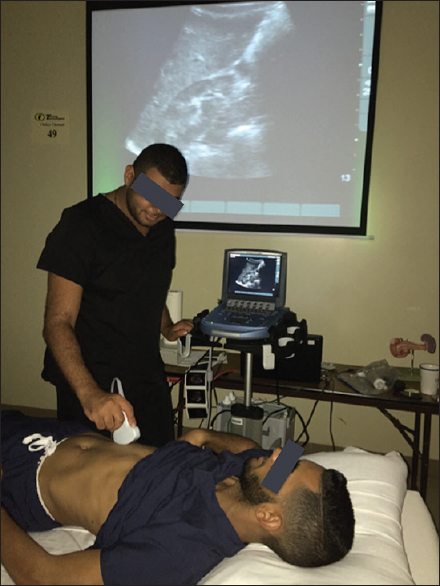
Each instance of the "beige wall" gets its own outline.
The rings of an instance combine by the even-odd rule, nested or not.
[[[184,290],[184,314],[190,318],[204,308],[213,308],[219,296],[223,250],[230,246],[268,247],[287,251],[289,259],[287,305],[308,322],[310,332],[324,336],[324,360],[362,365],[384,358],[396,366],[410,366],[409,358],[395,360],[388,351],[391,337],[402,337],[419,343],[422,333],[431,333],[438,341],[438,197],[438,2],[412,1],[384,1],[384,8],[375,138],[373,153],[368,232],[374,239],[333,237],[178,233],[178,264],[171,287]],[[47,275],[35,269],[46,236],[58,220],[62,209],[86,197],[86,95],[85,2],[22,2],[1,2],[2,20],[2,225],[2,402],[55,408],[54,389],[40,378],[44,345],[41,336]],[[389,421],[375,409],[334,405],[332,430],[337,445],[355,445],[376,451],[396,449],[408,454],[410,449]],[[30,113],[36,109],[58,109],[70,113],[70,136],[68,145],[37,145],[31,138]],[[311,442],[329,443],[329,404],[319,404],[310,426]],[[434,417],[431,456],[438,459],[438,418]],[[298,399],[292,402],[307,419],[313,403]],[[434,356],[416,352],[416,362],[439,359],[438,350]],[[398,415],[406,425],[412,424],[412,415]]]

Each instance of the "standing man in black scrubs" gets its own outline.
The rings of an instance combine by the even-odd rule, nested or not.
[[[119,428],[124,419],[122,411],[126,413],[129,423],[140,427],[142,443],[159,446],[174,439],[174,432],[171,397],[160,352],[160,332],[171,342],[188,333],[194,327],[190,319],[173,324],[165,303],[175,263],[175,236],[173,220],[157,207],[130,187],[142,173],[173,197],[180,199],[188,181],[187,163],[178,149],[168,144],[153,144],[143,150],[132,164],[125,168],[124,185],[107,194],[99,194],[64,210],[59,222],[48,236],[37,267],[49,272],[43,335],[47,345],[42,377],[56,386],[58,419],[80,421],[107,434]],[[112,381],[117,377],[122,383],[125,397],[110,392]]]

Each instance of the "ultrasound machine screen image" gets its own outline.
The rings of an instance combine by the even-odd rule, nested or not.
[[[269,329],[280,321],[287,309],[284,305],[286,297],[287,254],[283,252],[267,250],[250,249],[226,249],[224,259],[222,289],[222,299],[220,304],[201,320],[201,329],[204,334],[228,338],[255,339],[261,339],[269,336]]]
[[[280,264],[281,260],[279,256],[270,257],[266,255],[233,254],[229,260],[229,270],[228,293],[245,293],[249,295],[255,294],[260,296],[277,297],[279,293],[280,277]]]

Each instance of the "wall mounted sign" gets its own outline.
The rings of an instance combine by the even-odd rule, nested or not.
[[[69,120],[68,113],[63,111],[43,109],[39,110],[36,109],[31,112],[31,138],[33,143],[40,144],[60,144],[64,145],[69,144]]]

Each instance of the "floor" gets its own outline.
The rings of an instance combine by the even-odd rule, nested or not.
[[[426,503],[435,524],[437,531],[439,531],[439,496],[440,492],[439,479],[439,460],[429,460],[429,466]],[[1,408],[4,409],[18,408],[24,413],[31,416],[56,417],[55,411],[34,408],[20,407],[16,407],[9,405],[2,405]],[[305,449],[305,454],[323,451],[332,451],[332,446],[308,443]],[[411,458],[406,457],[409,467],[411,464]],[[339,450],[343,448],[338,447],[335,449]],[[183,431],[187,431],[184,427]]]

